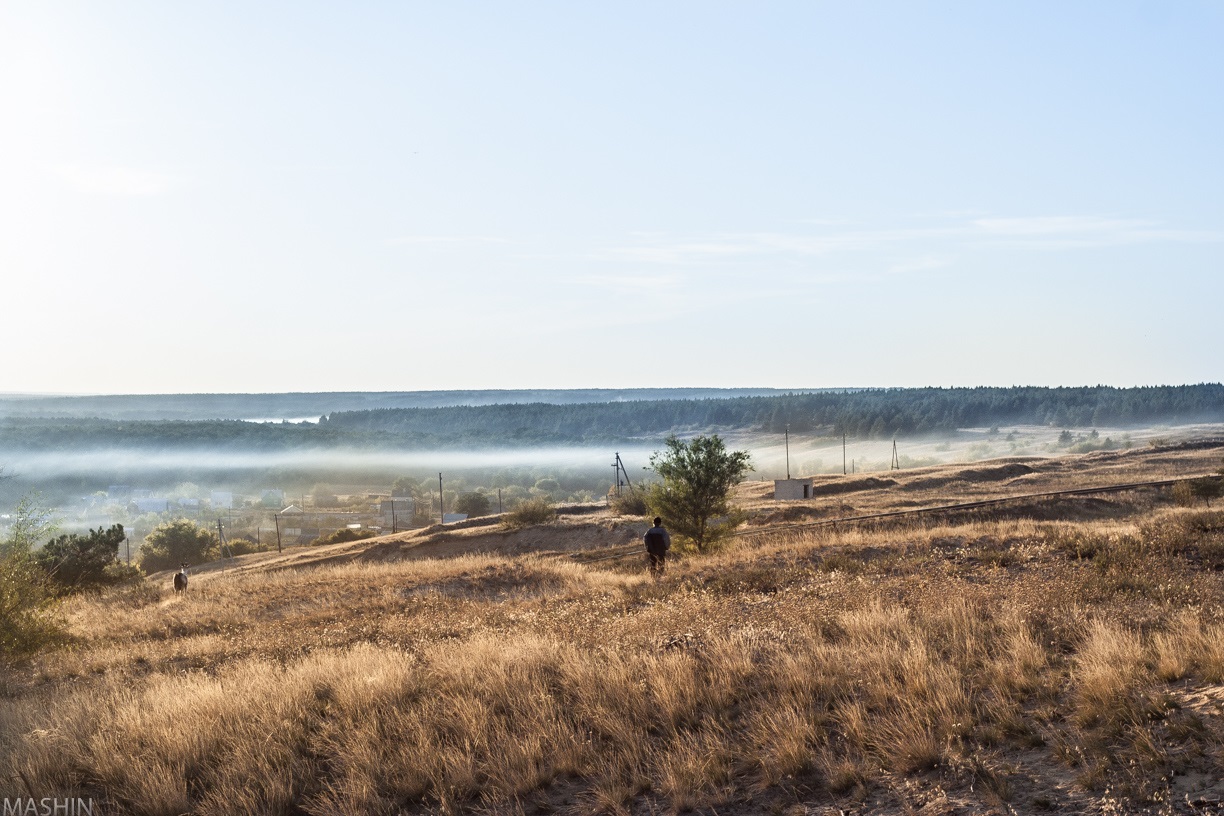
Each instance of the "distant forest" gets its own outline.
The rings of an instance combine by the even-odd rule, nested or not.
[[[356,411],[389,408],[430,408],[503,404],[542,403],[557,404],[679,399],[730,398],[748,396],[774,396],[789,393],[811,393],[830,389],[704,388],[644,389],[542,389],[376,392],[311,392],[268,394],[205,394],[56,396],[48,395],[0,395],[0,416],[26,417],[143,420],[225,420],[312,419],[336,411]]]
[[[656,439],[673,432],[743,431],[780,432],[864,438],[884,438],[953,432],[960,428],[1032,424],[1066,428],[1224,422],[1224,384],[1122,388],[1107,387],[1047,388],[1042,387],[885,389],[697,399],[648,399],[609,402],[505,404],[334,411],[314,423],[256,423],[231,420],[188,421],[91,419],[66,417],[10,417],[0,420],[0,448],[48,451],[106,447],[230,447],[254,450],[349,447],[377,449],[388,446],[420,448],[455,446],[521,446]]]
[[[573,441],[653,437],[672,432],[716,430],[753,430],[779,433],[788,427],[794,433],[872,438],[945,433],[968,427],[1032,424],[1072,428],[1224,420],[1224,384],[1122,388],[1109,387],[1053,388],[1036,387],[887,389],[740,397],[729,399],[691,399],[557,405],[544,403],[469,407],[398,409],[334,412],[321,421],[320,428],[330,431],[390,433],[403,436],[444,435],[451,438],[532,442],[547,439]]]

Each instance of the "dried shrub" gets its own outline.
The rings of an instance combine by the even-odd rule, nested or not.
[[[509,529],[516,529],[548,523],[554,520],[556,516],[556,511],[551,501],[544,497],[538,497],[522,502],[508,512],[503,515],[503,525]]]
[[[650,511],[647,501],[647,497],[644,491],[630,489],[612,497],[610,503],[611,507],[618,515],[627,516],[644,517],[648,515]]]

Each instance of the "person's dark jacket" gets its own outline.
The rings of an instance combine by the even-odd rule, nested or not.
[[[656,526],[647,531],[643,538],[648,552],[653,554],[660,555],[664,554],[671,548],[671,542],[669,533],[662,527]]]

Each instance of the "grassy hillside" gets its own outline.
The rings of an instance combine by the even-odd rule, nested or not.
[[[1008,495],[1160,473],[1198,474],[1218,468],[1221,450],[1206,448],[1027,461],[1023,472],[999,463],[896,472],[889,484],[827,476],[817,487],[843,486],[807,504],[773,503],[763,482],[745,485],[739,499],[756,517],[748,534],[717,556],[680,558],[659,583],[646,578],[638,556],[619,557],[646,527],[640,520],[597,514],[512,533],[492,528],[433,531],[246,559],[195,574],[187,596],[172,598],[164,575],[134,589],[70,600],[62,610],[74,644],[4,673],[0,714],[0,795],[92,795],[110,813],[682,812],[799,814],[828,808],[878,813],[1199,811],[1224,795],[1224,510],[1174,507],[1167,492],[1142,491],[882,525],[781,529],[853,506],[857,512],[926,505],[951,492]]]

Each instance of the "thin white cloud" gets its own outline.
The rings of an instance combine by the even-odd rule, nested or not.
[[[1039,248],[1063,248],[1094,247],[1156,242],[1177,243],[1215,242],[1224,239],[1224,235],[1217,231],[1173,229],[1154,221],[1093,216],[1038,216],[1034,217],[994,218],[976,219],[972,224],[985,235],[1006,240],[1011,244],[1023,243]]]
[[[390,245],[447,245],[470,244],[502,244],[511,243],[508,239],[492,236],[470,235],[411,235],[391,238],[386,241]]]
[[[54,173],[72,189],[87,194],[126,197],[145,197],[159,195],[169,190],[178,180],[175,176],[133,167],[111,166],[61,165],[52,168]]]
[[[921,257],[898,262],[888,267],[887,274],[892,275],[905,275],[931,271],[948,266],[949,260],[935,257]]]
[[[1152,222],[1129,219],[1121,219],[1092,216],[1038,216],[1034,217],[982,218],[975,219],[972,223],[981,230],[990,234],[1015,235],[1050,235],[1111,233],[1151,228]]]
[[[609,275],[587,275],[576,278],[574,282],[624,295],[640,295],[666,293],[675,290],[681,282],[673,275],[652,276],[646,275]]]
[[[596,256],[608,260],[667,265],[708,264],[754,258],[776,262],[785,259],[800,261],[828,254],[938,245],[942,251],[991,246],[1038,249],[1089,248],[1153,242],[1192,243],[1224,241],[1223,232],[1169,228],[1154,221],[1096,216],[1035,216],[1031,217],[957,218],[941,225],[872,229],[828,229],[801,233],[779,232],[728,233],[670,239],[661,235],[641,236],[631,245],[604,249]],[[906,262],[916,270],[934,268],[921,258],[929,257],[929,251],[914,262]]]

